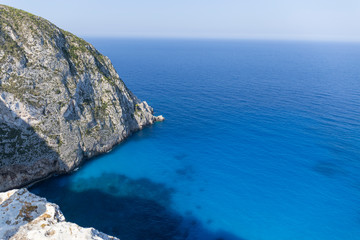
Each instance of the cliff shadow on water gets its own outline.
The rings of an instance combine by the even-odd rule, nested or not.
[[[67,220],[78,224],[83,227],[93,227],[108,234],[127,240],[231,240],[244,240],[226,231],[215,231],[211,230],[211,220],[204,224],[190,213],[183,215],[174,210],[172,203],[172,196],[177,190],[170,188],[163,184],[154,182],[146,178],[138,179],[132,179],[122,175],[110,173],[105,173],[97,177],[83,178],[75,180],[71,175],[57,177],[37,185],[30,189],[33,193],[46,197],[49,201],[57,203],[66,217]]]
[[[43,179],[51,175],[57,171],[61,163],[58,153],[45,142],[35,131],[35,129],[19,117],[0,100],[0,175],[0,191],[4,191],[9,189],[21,187],[37,180]]]

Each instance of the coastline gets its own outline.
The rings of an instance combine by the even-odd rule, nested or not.
[[[30,182],[16,186],[15,187],[6,189],[1,192],[6,192],[14,189],[29,188],[37,184],[53,177],[64,175],[69,175],[75,172],[83,166],[86,162],[94,160],[94,159],[103,155],[109,153],[122,143],[124,142],[136,132],[140,131],[144,128],[149,127],[157,122],[161,122],[165,120],[165,119],[162,115],[156,116],[161,118],[153,123],[150,123],[134,131],[133,131],[123,139],[113,144],[108,150],[104,151],[97,152],[97,153],[89,157],[84,158],[80,161],[78,165],[74,165],[74,167],[68,171],[64,171],[54,172],[51,173],[45,177],[39,179],[33,180]]]

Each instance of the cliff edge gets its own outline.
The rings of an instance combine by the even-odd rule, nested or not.
[[[22,186],[56,173],[63,173],[71,171],[85,159],[109,150],[132,133],[163,118],[154,116],[152,108],[145,102],[141,102],[125,85],[116,72],[109,59],[98,52],[93,46],[82,39],[57,27],[45,19],[11,7],[0,5],[0,166],[0,192]]]
[[[46,201],[46,199],[37,196],[29,192],[25,189],[7,191],[0,194],[0,239],[7,240],[7,239],[16,240],[31,240],[54,239],[69,239],[108,240],[117,240],[119,239],[100,232],[93,228],[83,228],[73,223],[65,222],[65,218],[57,205]]]

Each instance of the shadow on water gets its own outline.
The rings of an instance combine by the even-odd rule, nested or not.
[[[313,168],[314,171],[320,174],[331,178],[336,177],[336,176],[345,174],[341,169],[339,166],[334,163],[326,161],[318,161],[314,167]]]
[[[192,166],[191,165],[187,165],[183,167],[176,170],[176,174],[180,177],[181,177],[190,181],[193,181],[194,180],[193,176],[195,173],[195,172]]]
[[[93,227],[101,231],[111,235],[116,236],[124,240],[242,240],[242,239],[230,233],[223,231],[214,232],[207,227],[211,222],[204,224],[190,214],[183,217],[172,208],[171,198],[175,190],[167,187],[163,184],[155,183],[147,179],[140,179],[134,180],[122,175],[112,174],[103,174],[102,176],[94,178],[95,177],[74,181],[71,179],[73,175],[54,178],[39,184],[30,189],[32,192],[46,198],[50,201],[57,203],[68,221],[74,222],[84,227]]]
[[[177,154],[173,157],[176,159],[180,161],[181,161],[187,157],[188,157],[188,154],[184,153],[181,153]]]

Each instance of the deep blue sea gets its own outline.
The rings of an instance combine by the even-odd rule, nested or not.
[[[145,100],[154,108],[156,114],[163,114],[166,120],[136,133],[109,153],[88,161],[76,173],[47,180],[33,187],[31,191],[59,204],[67,220],[85,227],[92,227],[125,240],[347,240],[360,240],[360,44],[341,43],[267,41],[119,39],[86,39],[111,59],[118,73],[127,85],[140,99]]]

